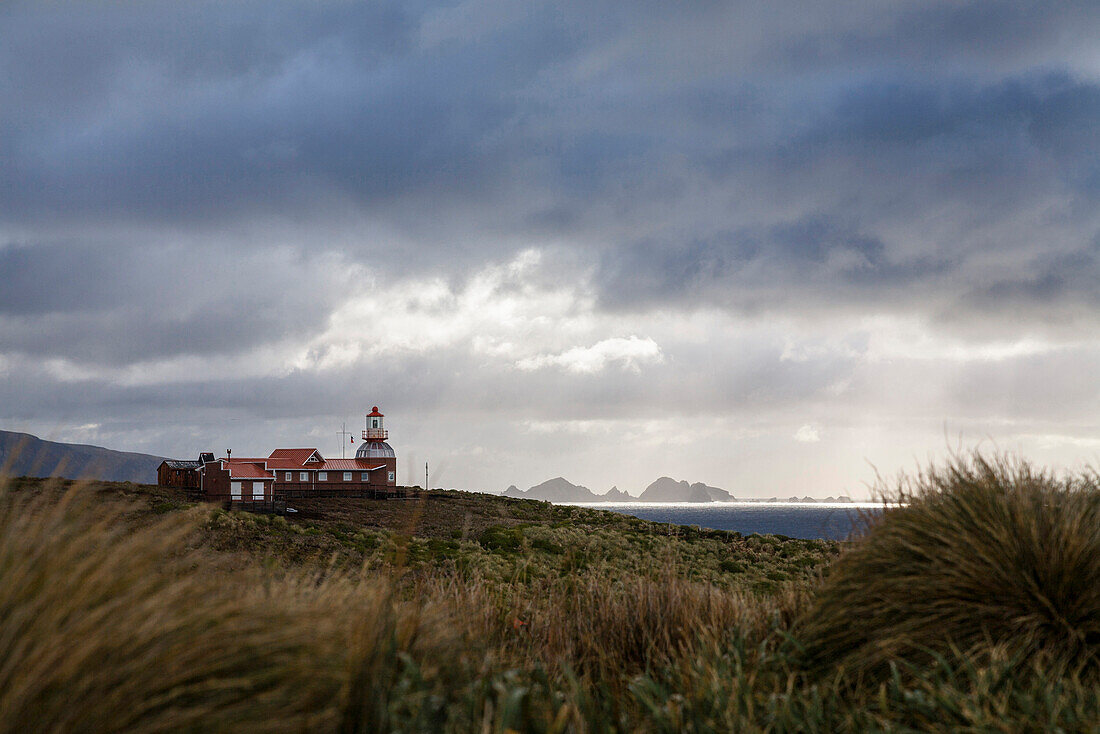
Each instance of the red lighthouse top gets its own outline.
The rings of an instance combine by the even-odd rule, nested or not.
[[[369,414],[366,415],[366,424],[365,429],[362,433],[364,441],[385,441],[388,437],[388,432],[384,429],[383,420],[383,414],[379,412],[378,407],[374,406]]]

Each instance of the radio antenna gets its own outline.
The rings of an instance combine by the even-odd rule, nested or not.
[[[342,425],[342,430],[336,433],[341,436],[341,459],[345,458],[345,451],[346,447],[343,442],[343,438],[348,437],[353,435],[352,433],[346,431],[346,420]]]

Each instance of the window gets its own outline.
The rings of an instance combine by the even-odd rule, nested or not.
[[[317,477],[318,481],[327,481],[327,472],[319,472]]]
[[[364,482],[368,482],[369,480],[369,472],[362,472],[361,475],[361,481]]]
[[[261,481],[253,481],[253,492],[252,496],[253,500],[263,500],[264,496],[264,483]]]
[[[286,473],[285,471],[285,480],[289,482],[290,481],[292,481],[293,474],[291,471],[287,471]]]
[[[299,478],[301,482],[308,482],[309,480],[309,473],[304,471],[299,473]]]
[[[395,472],[391,471],[389,472],[388,473],[388,481],[391,482],[395,482]]]
[[[351,481],[352,479],[352,472],[344,472],[343,475],[343,481]]]
[[[240,500],[242,491],[242,482],[238,481],[231,481],[231,500]]]

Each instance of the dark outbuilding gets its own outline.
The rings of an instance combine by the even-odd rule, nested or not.
[[[198,489],[200,481],[199,472],[202,466],[202,461],[174,460],[170,459],[162,462],[157,468],[157,482],[159,486],[189,489]]]

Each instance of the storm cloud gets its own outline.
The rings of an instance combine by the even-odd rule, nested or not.
[[[656,474],[673,474],[751,495],[859,493],[868,460],[886,469],[945,448],[945,435],[997,442],[1059,464],[1091,460],[1098,444],[1100,285],[1100,10],[1095,3],[957,2],[512,3],[497,1],[5,3],[0,17],[0,426],[183,457],[228,441],[247,454],[281,443],[333,444],[336,427],[378,403],[391,415],[401,455],[448,457],[442,483],[493,490],[575,470],[577,483],[638,489]]]

